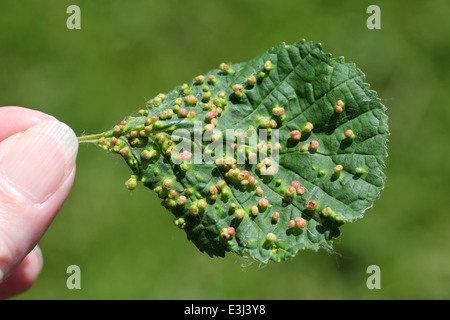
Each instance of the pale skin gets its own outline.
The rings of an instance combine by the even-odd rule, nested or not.
[[[76,136],[70,128],[49,115],[26,108],[16,107],[0,107],[0,299],[12,297],[26,291],[34,284],[43,265],[42,253],[37,244],[53,220],[68,196],[74,181],[75,173],[75,163],[78,147]]]

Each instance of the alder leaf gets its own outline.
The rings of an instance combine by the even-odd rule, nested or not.
[[[360,218],[379,196],[385,181],[384,173],[389,133],[385,109],[375,91],[370,90],[363,73],[355,65],[322,52],[321,45],[303,41],[290,45],[282,44],[267,51],[246,63],[221,63],[219,68],[202,75],[166,94],[159,94],[136,114],[115,125],[111,131],[79,138],[80,143],[94,143],[104,150],[121,155],[134,173],[125,185],[132,190],[140,182],[157,193],[165,207],[175,216],[174,222],[201,251],[213,256],[224,256],[226,252],[249,256],[261,262],[285,260],[294,256],[302,249],[331,249],[333,241],[340,235],[339,226]]]

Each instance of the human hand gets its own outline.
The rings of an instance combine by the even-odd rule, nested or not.
[[[78,148],[78,142],[75,134],[68,126],[45,114],[29,109],[18,107],[0,107],[0,299],[11,297],[29,289],[35,281],[42,267],[42,256],[37,244],[47,229],[70,192],[75,174],[75,164]]]

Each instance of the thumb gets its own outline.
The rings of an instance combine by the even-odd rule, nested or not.
[[[46,120],[35,125],[23,132],[15,134],[0,142],[0,282],[9,275],[35,246],[46,230],[67,197],[72,186],[75,173],[75,162],[78,149],[78,142],[75,134],[68,126],[56,120]]]

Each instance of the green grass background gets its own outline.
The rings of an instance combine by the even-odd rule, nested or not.
[[[423,1],[288,1],[247,0],[215,1],[198,0],[182,1],[121,1],[117,0],[73,1],[2,0],[0,4],[0,105],[20,105],[50,114],[71,126],[78,135],[108,130],[120,120],[145,105],[145,101],[161,92],[166,92],[223,62],[243,62],[284,41],[291,43],[303,38],[322,43],[325,51],[354,63],[365,72],[372,89],[376,90],[388,109],[390,136],[386,187],[364,219],[344,226],[333,252],[301,252],[292,261],[263,265],[232,255],[222,258],[210,258],[186,240],[186,234],[173,226],[171,214],[161,207],[155,194],[141,185],[131,193],[123,185],[131,173],[121,158],[92,147],[81,145],[77,162],[77,176],[70,196],[40,243],[44,256],[44,268],[32,289],[15,299],[450,299],[450,214],[449,210],[450,172],[449,158],[450,116],[450,3],[445,0]],[[75,3],[81,7],[81,30],[68,30],[66,7]],[[73,263],[81,267],[81,290],[68,290],[66,268]],[[366,9],[372,3],[381,7],[381,30],[368,30]],[[381,290],[369,290],[366,286],[368,265],[378,265],[381,269]]]

